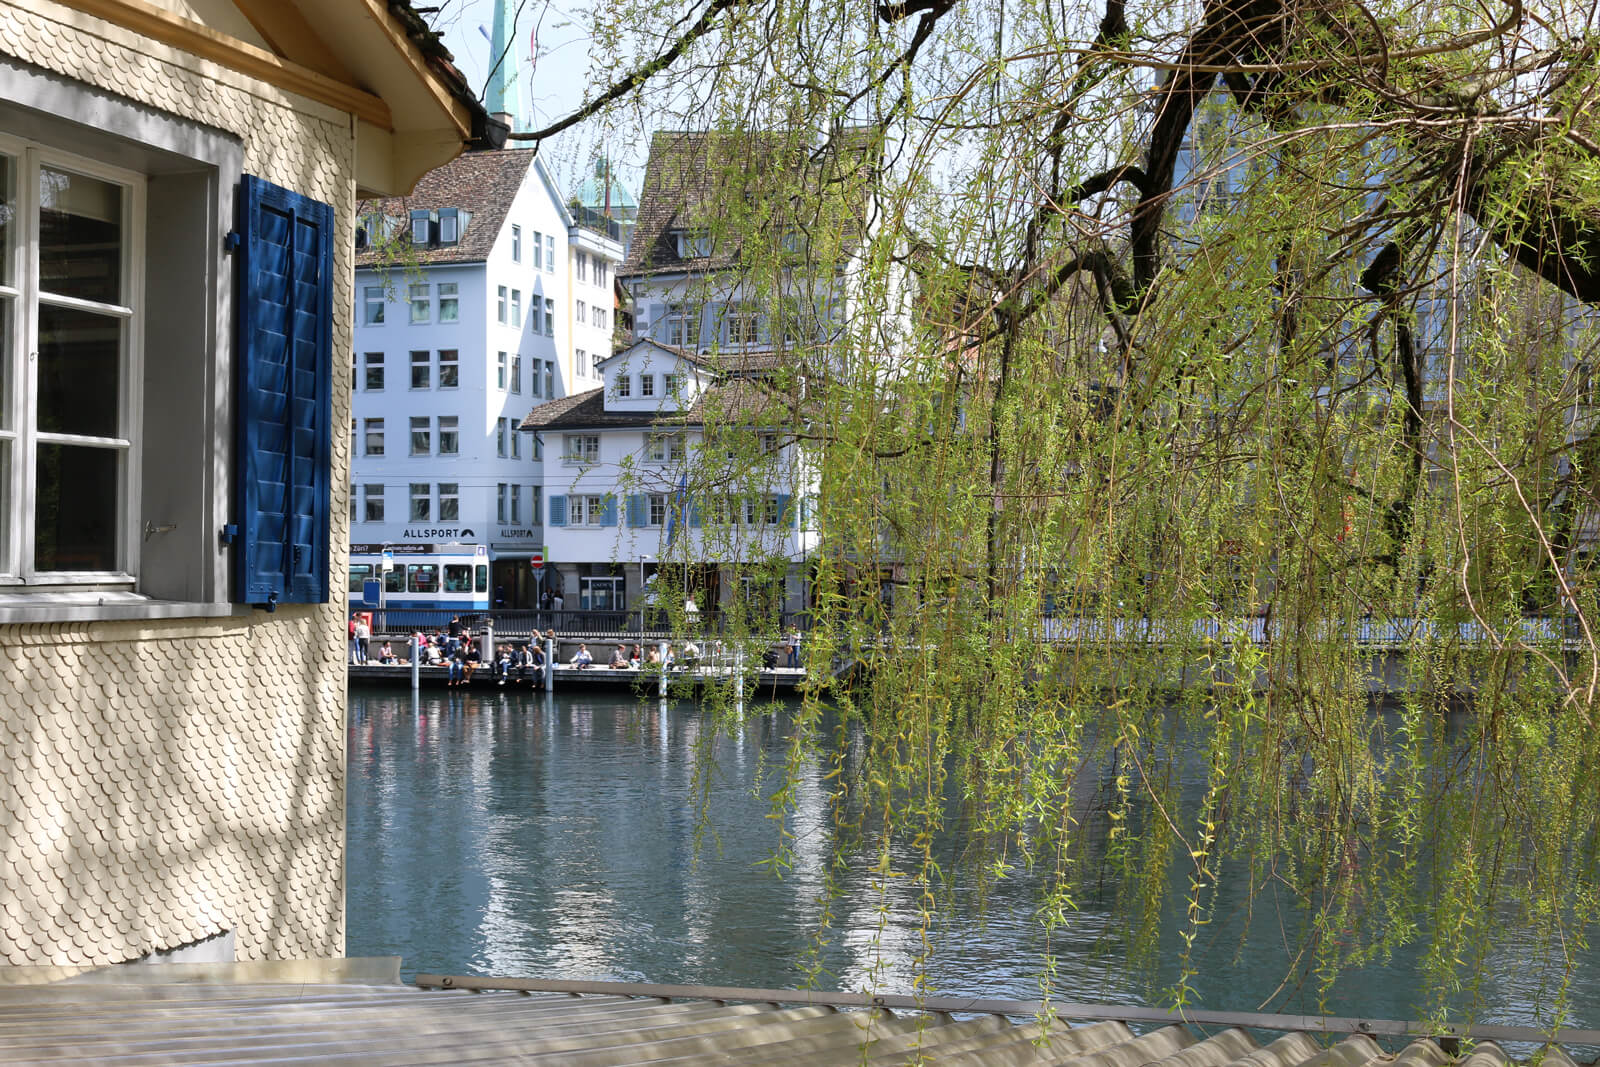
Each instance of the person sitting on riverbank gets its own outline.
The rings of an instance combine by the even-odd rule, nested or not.
[[[525,650],[528,657],[529,668],[533,681],[536,686],[543,684],[546,665],[546,657],[544,649],[539,643],[535,642],[531,647]]]
[[[646,657],[642,664],[645,666],[659,666],[661,662],[660,654],[657,647],[653,646],[647,650]]]
[[[579,669],[587,669],[592,665],[593,659],[587,648],[586,644],[580,643],[578,650],[574,655],[570,661],[573,666]]]
[[[509,646],[500,644],[497,648],[493,668],[493,674],[499,679],[498,684],[503,687],[510,677],[512,662],[512,653]]]
[[[393,652],[391,641],[385,640],[381,647],[379,658],[379,662],[384,665],[395,665],[397,662]]]
[[[615,648],[609,664],[610,669],[627,669],[631,666],[625,651],[625,646],[620,644]]]
[[[697,666],[702,652],[691,638],[685,641],[683,652],[683,666],[691,669]]]
[[[643,659],[643,653],[642,646],[638,643],[634,643],[629,657],[631,669],[638,669]]]
[[[479,641],[469,637],[464,638],[463,671],[463,684],[469,683],[475,671],[482,666],[482,658]]]
[[[665,647],[662,659],[662,664],[665,668],[670,669],[676,664],[676,656],[672,645],[669,642]]]

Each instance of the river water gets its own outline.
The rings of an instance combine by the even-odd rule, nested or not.
[[[781,704],[753,710],[740,732],[715,741],[716,768],[700,804],[694,791],[701,714],[690,704],[639,703],[631,694],[546,695],[359,689],[349,694],[347,951],[350,956],[400,955],[406,975],[418,972],[788,988],[806,980],[801,960],[814,945],[831,828],[820,814],[825,769],[813,766],[802,776],[793,865],[777,877],[761,864],[775,853],[769,802],[786,741],[786,709]],[[1039,887],[1025,874],[997,884],[981,903],[968,876],[957,875],[936,929],[925,984],[930,993],[1036,999],[1045,938],[1029,907]],[[880,894],[867,857],[848,863],[820,959],[819,987],[909,993],[922,936],[914,888],[902,879]],[[1291,964],[1285,942],[1297,929],[1293,910],[1224,900],[1200,941],[1192,1004],[1214,1010],[1316,1012],[1310,984],[1281,986]],[[1067,934],[1055,936],[1055,999],[1145,1005],[1176,978],[1176,944],[1162,944],[1150,967],[1131,967],[1107,887],[1083,891]],[[1534,1025],[1543,1022],[1555,989],[1529,937],[1488,959],[1471,1013],[1481,1021]],[[1346,975],[1322,1006],[1329,1014],[1388,1019],[1418,1018],[1416,952]],[[1600,955],[1581,958],[1569,990],[1568,1026],[1600,1027]],[[953,860],[955,840],[938,845]]]

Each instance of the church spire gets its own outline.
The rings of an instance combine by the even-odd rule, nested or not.
[[[512,7],[512,0],[496,0],[490,46],[489,62],[491,66],[485,96],[486,110],[492,115],[500,116],[515,131],[521,128],[522,110],[520,106],[519,63],[515,44],[512,39],[515,27],[515,18]]]

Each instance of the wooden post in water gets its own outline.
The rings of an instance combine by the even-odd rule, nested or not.
[[[421,646],[414,632],[408,641],[410,649],[409,657],[411,669],[411,687],[414,692],[420,689],[420,666]]]
[[[547,693],[553,691],[554,654],[555,640],[547,637],[544,642],[545,646],[545,659],[544,688]]]
[[[480,649],[480,667],[487,666],[490,670],[492,676],[497,659],[494,641],[494,631],[492,618],[486,618],[483,637],[483,645]]]

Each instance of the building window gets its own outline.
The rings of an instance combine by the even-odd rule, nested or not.
[[[778,436],[776,432],[768,431],[762,431],[757,434],[758,448],[761,454],[768,455],[775,454],[778,449]]]
[[[384,492],[384,486],[380,484],[368,484],[363,486],[364,519],[368,522],[383,522],[385,517],[384,512],[385,497]]]
[[[499,351],[497,354],[497,388],[503,390],[507,388],[508,366],[508,359],[506,351]]]
[[[645,373],[639,374],[640,396],[645,397],[650,397],[655,395],[655,378],[653,374]]]
[[[518,263],[522,263],[522,233],[520,225],[513,224],[511,228],[511,251],[513,262]]]
[[[441,245],[454,245],[459,241],[460,231],[460,211],[456,208],[445,208],[438,211],[438,240]]]
[[[543,514],[542,493],[542,487],[537,485],[529,486],[530,514],[530,520],[534,523],[539,523]]]
[[[510,487],[510,520],[513,525],[520,524],[521,520],[521,486],[513,483]]]
[[[426,483],[410,483],[410,521],[428,521],[431,517],[431,503],[430,486]]]
[[[652,526],[661,526],[666,523],[667,507],[667,498],[665,494],[649,494],[648,499],[648,524]]]
[[[383,324],[385,313],[385,297],[383,287],[364,287],[364,305],[363,324],[370,326]]]
[[[603,330],[607,328],[607,313],[605,308],[596,305],[592,310],[594,326]]]
[[[679,389],[679,376],[676,374],[664,374],[662,377],[662,386],[663,394],[669,397],[675,397]]]
[[[529,302],[529,333],[536,335],[543,332],[541,321],[542,317],[540,300],[536,297]]]
[[[410,417],[410,456],[423,456],[431,454],[431,427],[429,417]]]
[[[555,398],[555,365],[553,361],[544,361],[544,373],[545,393],[546,399],[551,399]]]
[[[506,458],[508,454],[508,441],[510,418],[499,418],[496,424],[496,445],[498,458]]]
[[[532,363],[530,378],[530,392],[533,397],[542,397],[540,368],[542,361],[535,359]]]
[[[547,337],[553,337],[555,321],[554,318],[554,298],[545,298],[544,331]]]
[[[521,291],[513,288],[510,295],[510,321],[509,325],[515,328],[520,328],[522,324],[521,309]]]
[[[459,517],[459,483],[439,483],[437,487],[439,512],[438,517],[441,522],[448,521],[457,521]]]
[[[440,350],[438,354],[439,367],[438,384],[440,388],[457,388],[459,381],[459,363],[458,350]]]
[[[728,326],[728,339],[730,344],[756,344],[759,340],[761,331],[760,314],[749,306],[735,305],[728,310],[726,318]]]
[[[587,319],[587,303],[581,299],[576,302],[576,320],[581,324],[585,323]]]
[[[628,398],[631,394],[631,375],[624,373],[618,374],[615,380],[615,396],[619,398]]]
[[[497,486],[497,522],[503,525],[507,523],[508,507],[508,485],[500,482]]]
[[[591,465],[599,462],[599,435],[568,434],[564,436],[564,462],[571,464],[580,464]]]
[[[384,438],[384,420],[380,418],[365,419],[365,456],[381,456],[385,455]]]
[[[703,231],[680,230],[675,233],[677,251],[680,259],[698,259],[710,257],[713,251],[713,242],[711,236]]]
[[[439,456],[453,456],[459,454],[459,416],[438,416],[438,434]]]
[[[500,285],[497,289],[497,322],[503,325],[507,323],[508,288]]]
[[[582,377],[587,376],[588,372],[586,368],[587,358],[585,350],[581,349],[576,349],[574,354],[575,356],[575,376]]]
[[[512,353],[510,365],[510,391],[514,394],[520,394],[522,390],[522,358],[520,353]]]
[[[555,236],[546,234],[545,237],[545,271],[552,274],[555,272]]]
[[[569,499],[569,525],[584,526],[597,526],[604,525],[607,508],[607,497],[600,495],[572,495]]]
[[[431,321],[431,298],[429,284],[414,284],[409,287],[410,319],[411,324],[425,324]]]
[[[684,456],[684,440],[681,434],[652,434],[647,439],[647,458],[654,463],[680,462]]]
[[[459,321],[459,300],[458,283],[439,283],[438,288],[439,313],[438,320],[441,324],[450,323],[455,323]]]
[[[692,348],[699,344],[699,313],[680,304],[669,305],[666,321],[666,343],[679,347]]]
[[[543,446],[542,439],[536,432],[532,435],[533,445],[533,460],[538,461],[543,461]]]
[[[580,282],[586,282],[588,271],[588,256],[586,252],[579,251],[576,255],[576,279]]]
[[[508,419],[509,434],[511,449],[511,457],[514,459],[520,459],[520,444],[521,438],[515,419]]]
[[[602,286],[606,285],[607,264],[603,260],[596,258],[593,271],[593,281],[596,286]]]
[[[380,391],[384,388],[385,372],[384,362],[385,354],[381,352],[369,352],[364,355],[365,363],[364,388],[369,391]]]
[[[428,389],[431,384],[431,354],[427,351],[410,351],[411,377],[411,389]]]

